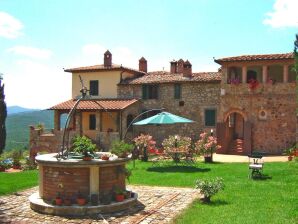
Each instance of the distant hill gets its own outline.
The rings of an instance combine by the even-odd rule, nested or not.
[[[8,115],[13,114],[15,114],[25,112],[39,111],[41,109],[31,109],[18,106],[10,106],[8,107],[7,108],[7,113]]]
[[[54,112],[47,110],[40,110],[38,111],[31,111],[8,114],[6,121],[7,138],[6,139],[6,150],[17,149],[21,149],[28,148],[29,142],[29,125],[36,125],[40,123],[44,124],[45,129],[49,129],[53,128],[54,122]]]

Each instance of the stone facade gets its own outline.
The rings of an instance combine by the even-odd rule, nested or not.
[[[150,99],[142,100],[139,108],[138,109],[138,114],[146,110],[163,108],[168,112],[193,120],[196,123],[186,124],[164,125],[162,127],[158,126],[133,126],[134,137],[141,133],[150,133],[158,143],[160,145],[163,139],[171,135],[178,134],[184,136],[192,136],[196,139],[203,130],[210,131],[210,129],[215,129],[215,126],[211,127],[206,127],[204,124],[204,109],[214,109],[218,110],[220,99],[220,83],[210,83],[186,82],[181,84],[182,91],[181,94],[181,99],[174,99],[174,83],[163,83],[159,84],[158,99]],[[142,98],[142,85],[118,85],[118,98]]]
[[[272,154],[278,154],[282,153],[282,150],[292,145],[297,140],[295,135],[297,122],[296,115],[296,92],[296,83],[278,83],[274,84],[260,84],[255,90],[251,90],[248,88],[248,84],[240,84],[236,85],[222,84],[221,88],[224,93],[220,98],[220,107],[218,119],[218,122],[227,122],[228,116],[234,112],[240,114],[240,112],[245,119],[251,123],[251,150],[262,151]]]

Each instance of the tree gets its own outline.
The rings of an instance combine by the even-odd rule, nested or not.
[[[296,41],[294,43],[294,49],[295,63],[295,68],[294,68],[297,75],[295,76],[298,76],[298,34],[296,34]],[[297,78],[298,80],[298,77]]]
[[[4,84],[1,84],[2,79],[2,75],[0,73],[0,153],[1,155],[5,147],[6,137],[6,132],[5,121],[7,116],[7,112],[5,100],[4,89]]]

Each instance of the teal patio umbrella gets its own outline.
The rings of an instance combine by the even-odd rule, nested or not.
[[[162,112],[153,116],[137,122],[133,123],[133,125],[148,125],[152,124],[158,125],[167,124],[186,123],[191,123],[195,122],[191,120],[183,117],[178,116],[168,112]]]

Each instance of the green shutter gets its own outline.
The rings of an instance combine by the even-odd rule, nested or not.
[[[205,126],[215,126],[216,120],[215,122],[216,118],[216,110],[214,109],[206,109],[205,112]]]
[[[142,99],[148,99],[148,86],[146,85],[142,85]]]
[[[181,97],[181,84],[174,84],[174,99],[180,99]]]

